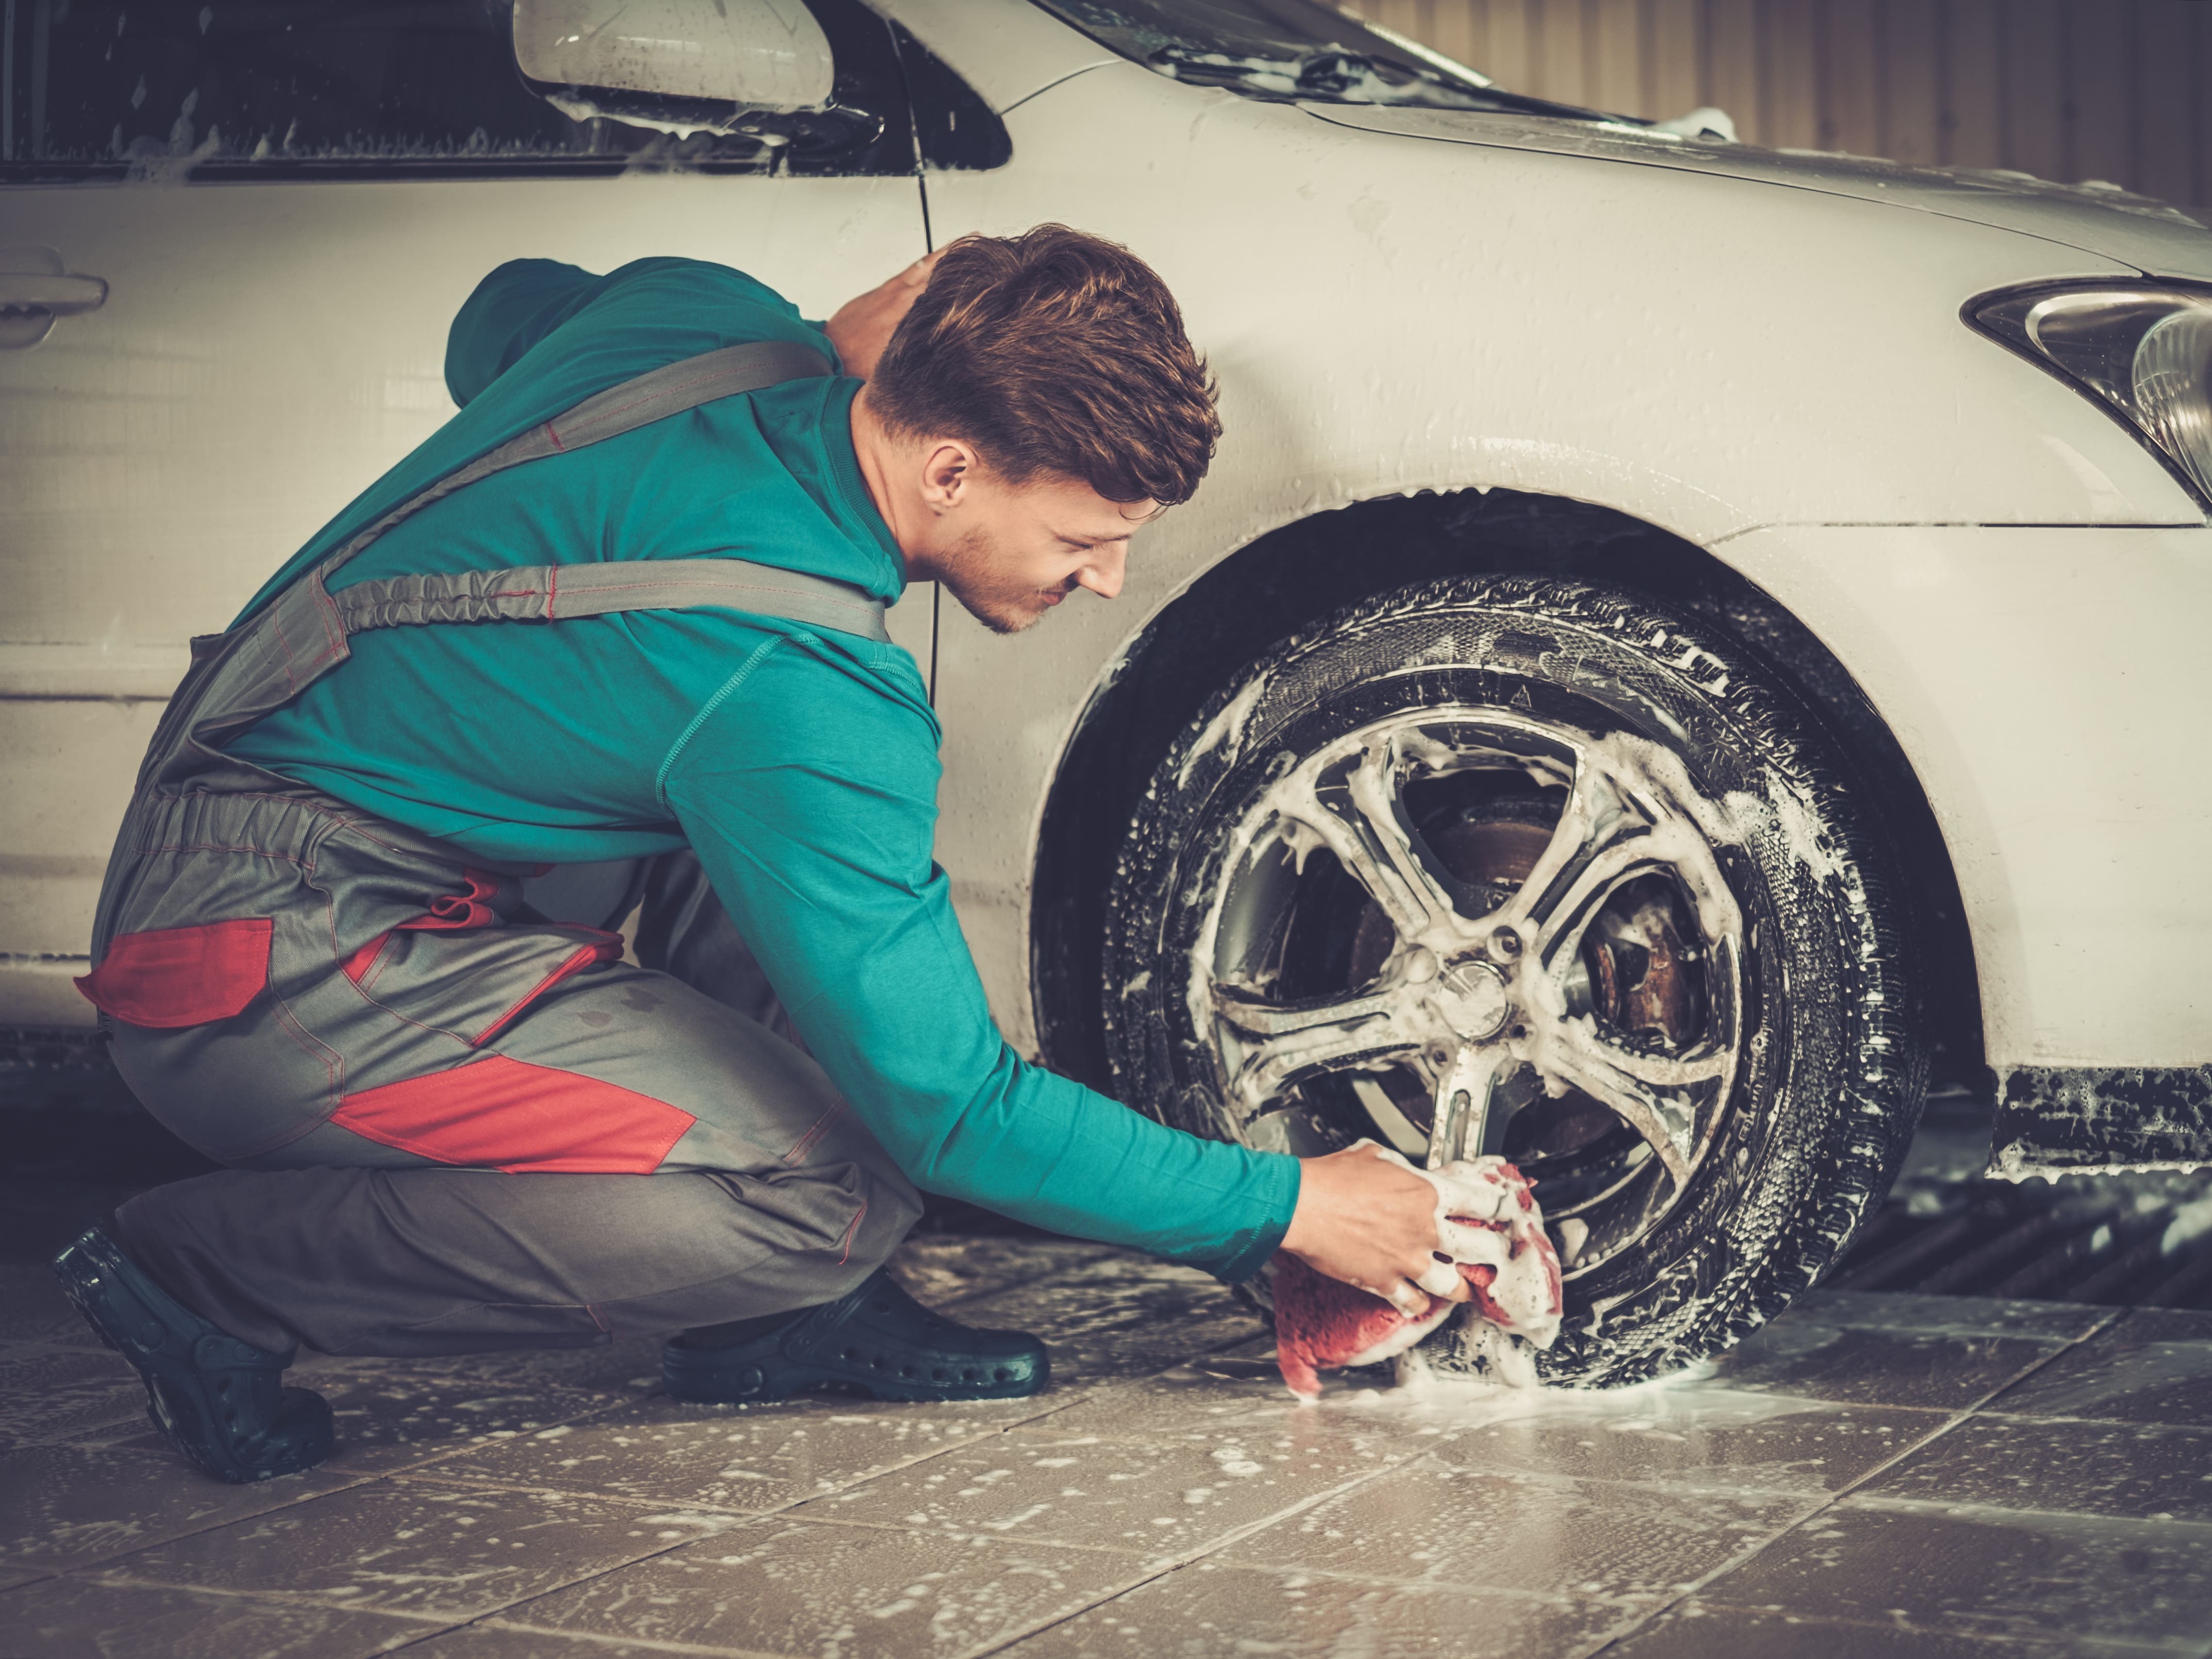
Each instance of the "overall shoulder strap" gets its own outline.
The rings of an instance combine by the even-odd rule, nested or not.
[[[631,611],[710,607],[732,609],[860,635],[880,643],[890,643],[883,603],[853,584],[742,560],[690,558],[546,566],[401,577],[356,584],[331,597],[349,635],[374,628],[497,620],[556,620]]]
[[[332,598],[346,634],[373,628],[504,619],[553,620],[636,610],[712,606],[740,610],[837,629],[889,642],[882,602],[852,584],[738,559],[690,559],[546,566],[407,576],[354,585]],[[606,391],[522,434],[393,510],[349,543],[319,568],[324,579],[394,525],[427,504],[509,465],[589,446],[726,395],[829,371],[819,353],[797,343],[775,342],[732,347],[672,364]]]
[[[328,578],[383,534],[428,505],[507,467],[596,443],[719,398],[830,371],[822,353],[799,342],[775,341],[736,345],[669,364],[606,390],[517,436],[398,505],[295,580],[246,623],[227,635],[195,641],[195,659],[165,714],[142,771],[142,781],[165,771],[184,745],[215,744],[284,703],[349,658],[349,621],[325,586]],[[814,597],[873,611],[872,619],[848,608],[826,624],[884,639],[880,604],[855,586],[772,571],[778,582],[817,586]],[[487,574],[497,589],[513,576],[519,589],[542,588],[538,599],[552,601],[557,586],[590,589],[578,567]],[[447,619],[427,614],[404,615],[388,608],[365,626]],[[726,598],[708,602],[776,613],[778,606]],[[589,611],[535,610],[483,615],[584,615]],[[599,611],[647,607],[634,599],[599,605]],[[363,594],[354,605],[372,610],[375,595]],[[635,564],[593,568],[635,573]]]
[[[828,375],[829,365],[820,352],[797,342],[770,340],[726,348],[670,364],[610,388],[514,438],[399,504],[353,538],[318,568],[325,580],[394,526],[428,505],[492,474],[524,462],[585,447],[714,400],[796,379]]]

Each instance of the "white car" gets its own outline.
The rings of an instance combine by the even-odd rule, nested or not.
[[[440,371],[447,323],[476,281],[506,258],[546,255],[601,271],[641,254],[685,253],[742,266],[818,315],[936,243],[1060,219],[1125,242],[1162,270],[1219,376],[1227,436],[1202,493],[1138,536],[1121,602],[1081,601],[1010,641],[916,588],[891,620],[930,673],[947,737],[940,854],[1002,1025],[1015,1045],[1174,1123],[1303,1152],[1373,1136],[1417,1157],[1503,1150],[1533,1176],[1565,1263],[1570,1327],[1547,1361],[1555,1377],[1620,1381],[1726,1344],[1820,1275],[1881,1196],[1915,1123],[1929,1068],[2000,1089],[1999,1171],[2212,1161],[2212,1024],[2197,949],[2212,933],[2212,792],[2201,724],[2212,703],[2212,234],[2180,212],[2120,193],[1749,148],[1534,101],[1302,0],[85,0],[14,10],[0,226],[0,511],[9,583],[0,662],[0,1022],[30,1032],[89,1022],[74,992],[110,835],[189,635],[218,629],[288,553],[451,412]]]

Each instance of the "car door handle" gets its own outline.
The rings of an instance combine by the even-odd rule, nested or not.
[[[0,350],[24,350],[40,343],[53,329],[57,317],[86,313],[102,307],[108,294],[108,283],[97,276],[70,274],[59,250],[44,245],[0,247]]]
[[[39,309],[58,316],[73,314],[96,309],[104,303],[109,289],[105,280],[89,276],[37,273],[0,273],[0,310]]]

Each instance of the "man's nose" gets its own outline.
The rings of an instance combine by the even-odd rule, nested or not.
[[[1122,588],[1127,548],[1126,542],[1114,544],[1110,551],[1103,547],[1097,550],[1099,556],[1082,568],[1076,574],[1079,585],[1108,599],[1115,599]]]

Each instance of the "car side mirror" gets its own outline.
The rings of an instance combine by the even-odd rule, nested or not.
[[[836,68],[829,40],[803,0],[513,0],[512,29],[514,61],[532,89],[573,119],[605,118],[674,134],[747,132],[775,143],[805,136],[823,138],[825,124],[851,138],[875,118],[834,106]]]

